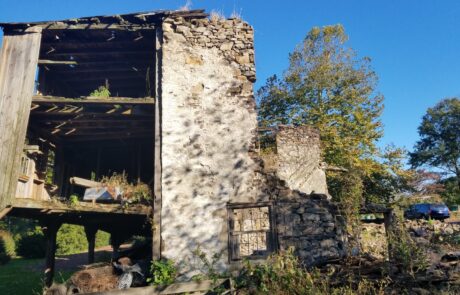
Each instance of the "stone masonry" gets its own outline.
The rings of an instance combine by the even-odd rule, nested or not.
[[[308,126],[300,126],[296,127],[288,126],[278,126],[279,131],[276,136],[277,164],[277,174],[281,179],[285,180],[289,187],[309,194],[315,193],[318,194],[327,194],[326,175],[320,164],[321,163],[320,137],[319,132]]]
[[[229,204],[269,204],[275,215],[273,227],[277,246],[282,249],[292,246],[296,247],[296,251],[309,265],[340,255],[343,247],[342,241],[341,222],[334,207],[322,196],[308,196],[312,191],[325,193],[325,187],[321,185],[309,185],[312,175],[319,175],[319,147],[316,141],[310,145],[317,147],[312,153],[308,153],[311,138],[320,140],[316,137],[301,138],[308,131],[301,132],[300,137],[290,143],[296,130],[287,128],[284,136],[278,140],[285,145],[281,148],[279,175],[263,171],[263,163],[254,149],[257,135],[257,118],[253,93],[253,83],[255,79],[253,29],[246,23],[238,19],[187,19],[172,16],[165,19],[162,26],[163,36],[161,44],[161,109],[162,149],[162,206],[161,219],[162,255],[179,263],[180,271],[184,278],[190,278],[202,264],[193,252],[198,248],[209,256],[217,253],[221,255],[216,268],[222,271],[238,267],[239,263],[230,261],[229,250]],[[311,171],[295,171],[296,156],[313,163]],[[255,246],[249,245],[245,252],[250,253]],[[301,180],[306,175],[310,178]]]

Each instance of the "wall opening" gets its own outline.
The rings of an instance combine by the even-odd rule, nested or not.
[[[230,260],[252,259],[261,259],[266,257],[274,250],[273,233],[273,228],[271,214],[271,208],[268,206],[261,206],[233,207],[229,206],[229,215],[230,225],[229,237]]]

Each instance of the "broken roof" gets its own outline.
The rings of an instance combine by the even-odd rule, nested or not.
[[[0,27],[3,27],[5,31],[14,30],[22,30],[34,26],[38,26],[48,30],[55,29],[59,30],[76,29],[118,29],[129,30],[144,29],[153,27],[159,23],[165,18],[171,16],[179,16],[185,18],[204,18],[208,16],[203,10],[174,11],[170,10],[158,10],[160,11],[143,12],[117,15],[103,16],[95,16],[78,18],[56,21],[21,22],[15,23],[0,23]]]

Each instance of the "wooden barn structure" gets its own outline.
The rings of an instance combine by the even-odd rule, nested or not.
[[[95,233],[100,229],[111,233],[111,242],[115,251],[123,240],[132,235],[152,236],[152,204],[137,204],[126,206],[116,203],[68,202],[70,196],[77,193],[81,196],[84,189],[70,183],[69,179],[76,176],[84,179],[97,178],[114,173],[127,173],[130,182],[142,181],[158,192],[159,182],[159,146],[154,140],[159,138],[158,109],[158,91],[159,67],[158,62],[159,30],[162,20],[174,12],[156,12],[109,16],[100,16],[59,21],[24,23],[1,23],[4,34],[0,56],[0,218],[6,215],[38,220],[42,225],[47,238],[46,283],[50,284],[53,276],[56,245],[56,234],[61,224],[66,223],[84,225],[89,243],[89,262],[94,261],[94,247]],[[206,17],[202,10],[173,13],[182,17]],[[110,91],[110,97],[90,96],[101,87]],[[159,246],[155,248],[155,256],[159,257]],[[161,201],[161,195],[157,194],[157,200]]]

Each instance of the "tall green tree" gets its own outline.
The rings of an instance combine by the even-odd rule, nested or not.
[[[266,84],[258,91],[259,109],[259,119],[262,126],[272,126],[278,124],[309,124],[320,130],[323,146],[324,159],[329,164],[344,167],[352,167],[367,170],[372,168],[368,161],[377,151],[376,142],[382,135],[380,117],[383,107],[383,96],[376,93],[377,76],[370,66],[370,58],[358,58],[354,50],[346,45],[348,38],[341,24],[319,28],[315,27],[308,33],[303,41],[289,56],[289,67],[281,79],[275,76],[268,79]]]
[[[345,206],[350,214],[358,210],[363,201],[363,193],[377,190],[377,184],[372,188],[365,188],[371,184],[376,171],[382,171],[382,166],[374,158],[379,152],[375,144],[382,136],[382,128],[380,117],[383,107],[383,96],[376,92],[377,77],[370,65],[370,58],[359,58],[355,51],[347,45],[348,38],[342,25],[334,25],[320,28],[316,27],[309,31],[304,39],[289,56],[289,67],[281,78],[274,76],[268,79],[266,84],[258,92],[260,124],[264,127],[280,124],[308,124],[319,130],[321,135],[323,158],[328,165],[347,168],[349,173],[328,172],[328,185],[331,195]],[[387,178],[391,175],[384,174]]]
[[[428,109],[422,120],[422,122],[418,129],[420,139],[416,144],[412,153],[410,153],[410,163],[414,168],[425,166],[435,167],[443,170],[449,174],[455,176],[459,190],[460,188],[460,102],[459,98],[449,98],[441,101],[433,107]]]

